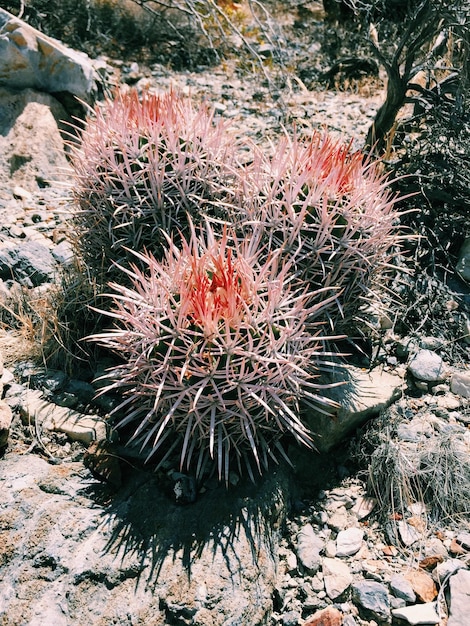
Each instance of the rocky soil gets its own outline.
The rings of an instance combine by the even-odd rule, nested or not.
[[[278,467],[255,486],[233,473],[229,491],[210,477],[200,486],[170,464],[158,474],[143,466],[140,457],[114,440],[103,417],[109,407],[92,403],[95,389],[83,371],[48,370],[30,356],[31,338],[41,334],[30,308],[18,309],[18,294],[24,293],[37,312],[44,306],[44,294],[74,257],[67,236],[69,172],[56,121],[64,112],[53,96],[32,90],[15,93],[5,90],[0,96],[10,116],[1,118],[0,265],[3,329],[0,336],[3,399],[0,408],[0,623],[4,626],[160,625],[227,626],[364,626],[412,624],[467,626],[470,607],[470,527],[468,523],[470,472],[470,373],[464,355],[469,353],[468,286],[461,280],[455,290],[442,285],[442,297],[461,327],[459,361],[455,361],[440,337],[398,337],[391,323],[383,332],[376,356],[381,376],[393,377],[390,394],[380,403],[385,378],[374,379],[351,414],[359,417],[346,440],[324,453],[293,451],[294,468]],[[172,87],[212,103],[219,115],[229,119],[239,132],[259,142],[289,130],[294,121],[304,132],[324,127],[360,147],[383,94],[377,82],[358,93],[327,90],[313,92],[300,85],[287,85],[278,93],[257,77],[241,76],[228,65],[204,73],[170,72],[161,65],[146,67],[101,58],[95,64],[108,86],[117,84],[165,90]]]

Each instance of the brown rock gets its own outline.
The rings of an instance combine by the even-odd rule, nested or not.
[[[317,612],[306,621],[302,626],[340,626],[343,622],[343,614],[337,609],[330,606]]]
[[[406,523],[413,527],[419,532],[425,532],[426,528],[426,522],[423,518],[415,516],[414,516],[407,519]]]
[[[122,480],[121,471],[118,457],[114,449],[113,444],[107,441],[96,441],[89,446],[84,456],[83,461],[84,465],[98,478],[111,485],[116,488],[120,488]]]
[[[419,567],[422,569],[431,570],[435,568],[437,564],[443,562],[444,558],[442,555],[431,555],[420,560],[419,563]]]
[[[438,594],[437,589],[432,577],[422,570],[414,570],[405,573],[404,577],[411,585],[418,599],[425,603],[432,602]]]
[[[453,538],[449,547],[449,551],[451,554],[458,555],[464,554],[467,552],[466,551],[462,546],[455,538]]]
[[[382,549],[382,553],[387,557],[393,557],[397,556],[398,552],[398,549],[394,546],[384,546]]]

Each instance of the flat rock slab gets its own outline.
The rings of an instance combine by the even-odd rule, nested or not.
[[[272,607],[272,597],[276,578],[278,533],[286,513],[287,479],[281,470],[274,472],[257,486],[242,483],[228,492],[223,485],[209,489],[192,505],[178,506],[167,497],[156,474],[130,469],[123,478],[123,487],[114,493],[94,479],[81,463],[50,464],[36,455],[7,453],[0,463],[0,619],[6,616],[9,624],[100,626],[104,624],[128,626],[132,614],[132,623],[159,626],[174,624],[221,626],[225,624],[249,624],[255,626],[268,623]]]
[[[436,610],[436,604],[432,602],[418,605],[409,606],[392,610],[392,615],[396,618],[403,620],[407,623],[414,626],[423,625],[430,626],[439,624],[440,620],[439,616]]]
[[[106,440],[108,432],[107,423],[100,417],[81,413],[49,402],[43,398],[41,392],[36,390],[27,390],[21,399],[19,407],[22,421],[26,423],[37,424],[43,429],[65,433],[72,441],[80,441],[88,446],[92,442]]]
[[[320,452],[328,452],[369,419],[378,414],[401,396],[404,382],[402,377],[379,368],[367,371],[352,367],[338,367],[330,374],[331,382],[345,382],[340,386],[324,391],[325,395],[337,402],[339,406],[334,412],[331,417],[323,415],[311,409],[306,409],[304,416],[305,421],[314,434],[314,442]]]

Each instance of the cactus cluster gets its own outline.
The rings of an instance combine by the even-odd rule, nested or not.
[[[74,150],[77,251],[102,286],[111,277],[111,290],[103,313],[114,320],[114,329],[93,334],[92,340],[117,354],[122,361],[108,373],[106,391],[118,392],[123,400],[116,410],[121,426],[128,427],[149,458],[179,451],[180,465],[201,475],[211,458],[216,464],[219,477],[228,481],[230,462],[246,469],[252,478],[282,453],[282,439],[287,433],[306,446],[314,445],[302,420],[301,403],[308,402],[327,413],[332,407],[317,379],[326,357],[329,338],[353,327],[363,300],[369,302],[376,281],[386,276],[389,259],[399,241],[395,203],[378,165],[322,132],[309,139],[282,139],[269,155],[255,148],[251,162],[241,166],[243,148],[222,123],[215,123],[208,107],[195,108],[189,100],[172,93],[159,97],[131,92],[106,101],[87,122],[79,149]]]
[[[378,286],[390,269],[390,258],[395,252],[399,238],[397,234],[395,200],[386,177],[380,173],[380,164],[367,160],[361,152],[352,152],[351,145],[333,139],[328,134],[317,132],[307,142],[295,136],[291,139],[284,138],[277,146],[273,156],[267,157],[260,151],[250,168],[246,170],[243,196],[250,201],[238,202],[237,215],[242,224],[263,224],[269,249],[281,249],[294,259],[297,279],[311,289],[314,295],[319,288],[327,289],[338,297],[324,310],[329,327],[337,333],[348,332],[357,325],[360,317],[365,318]]]

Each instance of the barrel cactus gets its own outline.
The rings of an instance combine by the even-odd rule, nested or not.
[[[70,141],[71,159],[75,177],[73,192],[76,207],[73,236],[78,254],[98,284],[105,284],[113,275],[114,263],[127,264],[129,259],[127,250],[151,250],[157,257],[163,252],[161,232],[186,233],[188,224],[187,215],[197,222],[201,215],[219,214],[229,191],[236,142],[223,121],[215,122],[213,113],[207,105],[195,106],[191,100],[172,91],[160,95],[145,93],[141,96],[134,90],[121,92],[97,105],[88,117],[79,144]]]
[[[223,123],[216,124],[207,107],[194,108],[191,101],[171,92],[161,97],[130,91],[105,102],[88,121],[81,146],[74,149],[77,249],[100,294],[109,279],[112,289],[93,308],[116,323],[113,329],[93,332],[91,342],[115,353],[120,362],[108,372],[102,393],[117,392],[123,399],[115,411],[116,423],[152,458],[178,451],[182,471],[193,469],[199,477],[211,460],[215,462],[219,477],[227,482],[232,461],[253,478],[283,453],[283,435],[290,435],[301,444],[313,446],[312,438],[300,414],[306,402],[327,413],[333,410],[318,377],[326,362],[329,342],[353,332],[385,277],[398,240],[395,201],[379,165],[326,134],[318,133],[309,139],[281,139],[270,155],[252,146],[253,161],[240,166],[242,150]]]
[[[266,468],[269,460],[283,454],[280,440],[287,432],[303,445],[312,446],[310,435],[300,417],[300,400],[313,403],[327,413],[333,404],[324,397],[315,380],[323,351],[322,341],[305,324],[316,312],[306,305],[308,295],[291,289],[291,263],[274,254],[263,260],[259,237],[239,238],[227,229],[218,236],[207,223],[201,233],[192,228],[190,239],[182,239],[180,248],[169,241],[164,259],[160,261],[149,253],[136,254],[139,264],[125,271],[132,285],[113,284],[112,305],[108,314],[117,322],[114,329],[96,335],[91,339],[120,355],[124,361],[108,373],[109,381],[103,392],[118,391],[124,399],[116,412],[121,415],[118,427],[131,426],[134,431],[133,437],[152,457],[158,450],[179,447],[181,469],[195,468],[196,475],[201,475],[208,460],[215,459],[220,479],[228,480],[231,460],[235,459],[240,470],[247,469],[251,477]]]
[[[244,230],[252,224],[263,225],[268,250],[281,249],[294,260],[296,274],[301,283],[307,283],[313,295],[320,287],[338,295],[331,306],[324,309],[325,319],[336,333],[348,333],[367,317],[367,310],[376,295],[383,287],[390,269],[390,260],[396,253],[400,238],[398,233],[399,215],[396,209],[396,199],[390,190],[390,183],[381,172],[380,163],[370,161],[360,152],[353,152],[350,145],[333,139],[329,134],[317,132],[309,140],[284,139],[276,146],[271,157],[259,150],[253,164],[246,168],[241,193],[243,200],[237,203],[237,219]]]

